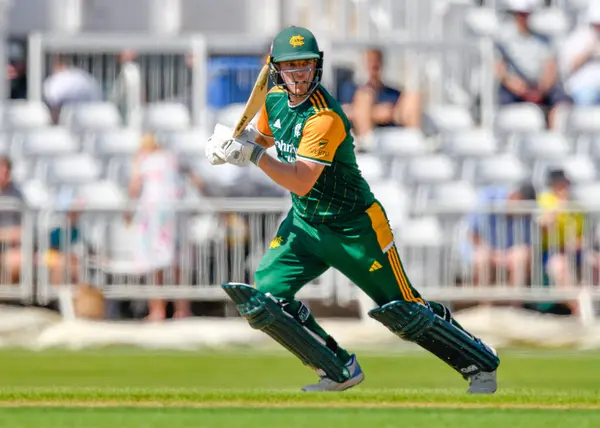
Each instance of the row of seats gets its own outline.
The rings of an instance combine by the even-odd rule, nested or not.
[[[122,127],[122,119],[115,105],[108,102],[99,102],[65,107],[60,116],[60,124],[78,132],[90,132]],[[494,134],[501,136],[507,134],[538,132],[547,129],[544,113],[537,105],[530,103],[520,103],[515,105],[499,106],[495,115]],[[140,125],[145,129],[167,132],[188,129],[193,123],[190,113],[185,105],[179,103],[163,102],[145,104],[139,114]],[[50,110],[43,103],[21,100],[15,100],[3,105],[0,116],[0,127],[9,131],[22,129],[51,126]],[[466,107],[458,105],[439,105],[428,109],[424,112],[425,126],[436,133],[447,134],[476,127],[473,117]],[[576,107],[564,112],[565,130],[572,134],[600,134],[600,107]],[[232,125],[236,122],[244,108],[244,104],[232,104],[217,112],[214,118],[216,122]]]
[[[547,125],[544,112],[538,105],[531,103],[517,103],[507,105],[497,106],[494,116],[494,125],[492,131],[498,138],[516,134],[525,134],[547,130]],[[459,105],[439,105],[426,110],[424,114],[425,127],[434,133],[449,134],[459,131],[476,128],[475,121],[467,108]],[[600,134],[600,106],[576,106],[568,107],[557,110],[557,123],[561,124],[562,130],[569,135]]]
[[[367,180],[373,184],[390,179],[411,189],[411,197],[423,190],[423,186],[462,180],[477,186],[496,183],[514,183],[530,177],[537,186],[542,186],[547,168],[554,165],[563,166],[576,184],[591,184],[599,177],[597,161],[600,157],[600,138],[580,139],[576,145],[563,134],[543,130],[541,113],[535,105],[524,104],[500,108],[494,130],[475,128],[468,112],[458,106],[429,110],[427,115],[437,132],[433,139],[420,130],[392,128],[378,130],[371,153],[358,154],[358,162]],[[14,101],[5,105],[2,116],[4,135],[0,140],[0,152],[14,159],[16,180],[22,183],[36,179],[49,187],[64,184],[88,183],[103,179],[122,187],[127,184],[131,159],[140,144],[140,131],[123,127],[115,106],[109,103],[98,103],[66,108],[61,115],[60,126],[50,126],[47,108],[43,104],[24,101]],[[262,174],[223,166],[216,170],[206,163],[203,154],[209,131],[190,126],[188,111],[181,104],[157,103],[145,106],[144,123],[151,129],[158,130],[164,145],[179,155],[180,159],[199,171],[206,179],[226,189],[244,181],[254,191],[259,182],[270,192],[276,193],[276,186]],[[569,117],[569,126],[576,131],[569,135],[600,134],[600,108],[573,109]],[[230,124],[239,116],[239,105],[232,105],[222,112],[219,121]],[[510,133],[514,138],[502,146],[500,136]],[[242,195],[244,186],[238,186],[236,197]]]
[[[59,119],[59,124],[79,133],[86,133],[118,128],[124,124],[116,105],[109,102],[94,102],[67,106],[62,109]],[[142,129],[159,132],[168,132],[187,129],[192,126],[194,121],[186,105],[176,102],[155,102],[144,105],[138,112],[133,112],[134,121],[140,125]],[[0,107],[0,128],[10,131],[50,126],[52,122],[50,112],[47,106],[41,102],[22,100],[13,100]],[[245,108],[245,104],[232,104],[212,114],[214,121],[232,126],[236,123]]]
[[[518,158],[509,154],[502,154],[462,161],[442,153],[434,153],[410,158],[399,157],[386,159],[374,154],[358,154],[357,161],[363,175],[370,184],[386,179],[392,179],[416,190],[418,186],[442,183],[454,180],[466,180],[478,186],[493,184],[514,184],[529,178],[537,186],[543,186],[548,169],[552,167],[562,167],[575,184],[584,184],[593,182],[600,177],[599,171],[592,158],[580,155],[574,155],[550,159],[538,159],[531,168]],[[48,150],[43,152],[26,151],[27,156],[15,158],[14,165],[14,180],[20,182],[35,178],[54,184],[89,182],[101,178],[107,178],[126,185],[130,177],[131,155],[117,155],[95,156],[91,153]],[[209,166],[199,146],[198,150],[179,152],[181,162],[189,165],[208,181],[235,181],[241,173],[238,168],[222,166],[217,169]],[[263,175],[256,174],[256,179]]]
[[[501,145],[491,131],[483,129],[469,129],[457,131],[443,139],[439,144],[428,139],[419,130],[411,129],[386,128],[377,131],[373,146],[370,150],[373,154],[386,158],[394,157],[409,158],[421,157],[438,151],[458,161],[489,157],[498,154],[514,155],[527,165],[539,160],[550,161],[571,156],[590,156],[595,162],[600,158],[600,136],[588,139],[582,139],[576,143],[570,141],[566,135],[548,131],[533,132],[512,140],[509,144]],[[0,136],[0,153],[5,154],[16,160],[24,158],[55,156],[79,152],[83,152],[106,158],[133,155],[139,147],[141,134],[138,130],[125,128],[113,128],[86,135],[81,138],[64,126],[52,126],[18,131]],[[183,156],[192,156],[203,153],[204,147],[209,137],[209,132],[205,129],[189,127],[185,129],[163,134],[160,138],[165,146]]]

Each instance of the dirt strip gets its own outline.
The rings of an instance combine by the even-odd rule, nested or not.
[[[600,404],[538,404],[516,403],[434,403],[414,402],[380,403],[341,402],[335,403],[305,403],[301,402],[279,403],[254,402],[250,401],[214,402],[170,402],[148,401],[76,401],[72,402],[58,401],[1,401],[0,408],[26,408],[42,407],[65,408],[110,408],[123,407],[146,408],[271,408],[283,409],[288,408],[359,408],[363,409],[372,408],[393,408],[468,409],[513,409],[536,410],[600,410]]]

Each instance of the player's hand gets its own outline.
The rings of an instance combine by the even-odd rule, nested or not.
[[[260,135],[253,123],[251,123],[247,125],[247,126],[237,139],[238,138],[243,140],[250,141],[254,143],[259,135]]]
[[[205,155],[211,165],[218,165],[225,164],[226,162],[223,155],[219,145],[211,144],[210,139],[208,144],[205,149]]]
[[[223,144],[221,148],[226,162],[230,164],[242,167],[247,165],[251,162],[257,165],[260,159],[265,154],[265,149],[252,141],[243,139],[239,137],[235,139],[230,139]]]
[[[226,163],[225,157],[221,148],[224,143],[230,139],[233,131],[229,127],[219,124],[217,124],[212,135],[209,139],[205,149],[205,155],[211,165],[220,165]]]

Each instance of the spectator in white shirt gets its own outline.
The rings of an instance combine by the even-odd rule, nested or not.
[[[91,74],[80,68],[69,65],[64,56],[58,55],[54,61],[52,74],[44,81],[44,98],[51,111],[53,122],[57,123],[61,108],[65,105],[84,102],[93,102],[102,100],[102,93],[101,86]]]
[[[592,0],[589,4],[587,16],[588,24],[574,30],[565,41],[562,51],[562,64],[565,77],[565,87],[576,105],[587,106],[600,104],[600,0]]]
[[[132,50],[125,50],[119,55],[119,60],[121,68],[112,88],[109,96],[109,100],[116,104],[125,123],[132,126],[138,125],[140,107],[143,101],[142,84],[142,78],[140,66],[136,61],[137,57],[137,53]]]

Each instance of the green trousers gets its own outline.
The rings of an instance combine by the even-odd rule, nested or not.
[[[395,300],[403,300],[424,303],[420,295],[412,286],[405,272],[393,240],[393,235],[385,212],[380,203],[376,202],[363,213],[341,224],[309,224],[291,211],[281,225],[267,252],[262,259],[255,274],[255,285],[258,290],[287,301],[292,301],[296,293],[305,285],[321,275],[330,267],[339,270],[376,302],[380,306]]]

